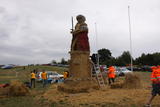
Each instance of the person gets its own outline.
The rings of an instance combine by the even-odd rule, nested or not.
[[[68,79],[69,73],[68,71],[64,71],[63,75],[64,81],[67,77]]]
[[[102,64],[100,67],[100,71],[103,72],[104,72],[104,66]]]
[[[45,87],[47,83],[47,74],[43,69],[43,73],[42,71],[41,75],[43,86],[44,87]]]
[[[152,86],[152,91],[151,95],[146,104],[145,107],[151,107],[151,103],[153,99],[154,99],[157,94],[159,94],[160,96],[160,67],[153,66],[152,68],[151,66],[152,72],[151,76]]]
[[[69,71],[65,71],[67,72],[67,79],[69,76]]]
[[[34,71],[32,71],[31,74],[31,89],[32,87],[35,88],[35,83],[36,75]]]
[[[88,28],[86,23],[85,22],[86,19],[85,18],[83,15],[78,15],[76,18],[78,22],[75,27],[75,30],[71,31],[71,32],[73,36],[72,40],[71,49],[73,51],[88,51],[90,50],[88,36]]]
[[[110,66],[107,73],[109,85],[111,85],[111,80],[113,84],[115,80],[115,68],[112,66]]]
[[[36,69],[38,68],[34,69],[36,75],[38,73],[38,69]]]

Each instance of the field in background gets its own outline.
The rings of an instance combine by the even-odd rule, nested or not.
[[[49,85],[45,88],[43,88],[41,83],[37,83],[35,89],[31,89],[31,94],[28,96],[20,97],[16,97],[0,98],[0,107],[79,107],[120,107],[119,105],[121,104],[123,105],[124,103],[124,106],[120,106],[123,107],[142,107],[145,103],[147,99],[147,98],[150,94],[151,87],[150,76],[151,72],[135,72],[141,79],[141,80],[143,87],[144,88],[136,90],[120,89],[114,89],[100,90],[92,91],[89,93],[70,94],[66,94],[59,92],[56,91],[56,88],[57,84]],[[0,83],[8,83],[12,80],[19,80],[23,82],[30,81],[30,72],[35,69],[38,69],[38,71],[44,70],[51,71],[57,71],[57,72],[62,74],[65,69],[66,71],[66,68],[49,66],[27,66],[26,68],[22,67],[10,69],[5,69],[7,70],[0,69]],[[157,97],[153,102],[153,107],[158,107],[157,104],[159,104],[159,97]],[[65,95],[63,96],[61,98],[61,95]]]
[[[30,75],[31,71],[35,70],[33,69],[37,69],[39,71],[45,70],[48,71],[56,71],[61,74],[63,74],[63,71],[67,69],[67,68],[58,67],[50,66],[26,66],[25,68],[23,67],[18,67],[10,69],[0,69],[0,83],[8,83],[12,80],[19,80],[23,82],[30,81]]]

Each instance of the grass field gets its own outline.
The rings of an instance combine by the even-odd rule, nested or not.
[[[43,88],[41,83],[36,83],[36,88],[30,90],[30,95],[21,97],[12,97],[4,98],[0,97],[0,107],[143,107],[147,99],[147,98],[150,94],[151,88],[150,89],[151,84],[150,79],[150,72],[136,72],[134,73],[138,74],[141,79],[141,80],[143,87],[140,89],[111,89],[108,87],[104,90],[93,90],[88,93],[70,94],[59,92],[56,90],[57,84],[47,85],[47,87]],[[28,81],[30,81],[30,72],[34,69],[38,69],[40,72],[42,69],[47,70],[56,71],[59,73],[63,73],[63,72],[66,68],[57,67],[45,66],[27,66],[29,67],[25,67],[25,69],[22,67],[12,69],[8,69],[6,70],[0,69],[0,83],[8,83],[13,80],[19,80],[23,82]],[[153,101],[153,106],[151,107],[160,107],[159,102],[159,97],[155,97],[157,98]]]
[[[47,66],[26,66],[24,70],[24,67],[20,67],[9,69],[0,69],[0,83],[4,83],[9,82],[12,80],[28,81],[30,81],[30,72],[34,70],[35,69],[37,69],[39,71],[45,70],[48,71],[56,71],[61,74],[63,74],[63,72],[66,68],[59,67]]]

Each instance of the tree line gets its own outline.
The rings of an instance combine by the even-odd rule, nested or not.
[[[131,61],[131,59],[130,52],[128,51],[124,51],[121,55],[117,57],[113,57],[111,51],[108,49],[103,48],[99,50],[98,51],[98,55],[94,53],[95,54],[92,54],[91,58],[93,62],[97,63],[98,62],[97,58],[98,60],[98,56],[99,58],[99,63],[102,64],[109,66],[112,65],[119,66],[123,66],[130,65]],[[142,53],[143,54],[139,57],[134,59],[132,56],[133,64],[134,65],[140,65],[138,66],[147,65],[151,66],[156,65],[160,65],[160,53],[156,52],[156,53],[149,54],[151,53],[146,54]]]
[[[97,61],[99,55],[99,63],[99,64],[104,65],[111,66],[109,65],[121,66],[125,66],[130,65],[131,61],[131,59],[130,52],[128,51],[124,51],[120,56],[116,57],[112,56],[112,54],[110,50],[105,48],[100,49],[98,51],[98,55],[96,54],[97,53],[93,53],[91,56],[92,61],[97,64],[98,60]],[[142,65],[147,65],[151,66],[156,65],[160,65],[160,53],[158,52],[154,53],[150,54],[151,53],[146,54],[142,53],[140,57],[134,59],[132,56],[133,64],[133,65],[144,66]],[[64,59],[63,57],[60,62],[56,62],[56,60],[52,60],[52,62],[50,63],[55,64],[68,64],[69,61]]]

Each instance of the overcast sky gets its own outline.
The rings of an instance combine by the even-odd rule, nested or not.
[[[59,61],[63,58],[68,59],[70,57],[68,53],[70,49],[71,39],[70,28],[71,30],[71,16],[74,16],[74,25],[76,22],[75,18],[79,14],[83,14],[86,18],[86,22],[89,28],[89,35],[88,33],[91,49],[91,53],[95,53],[97,49],[106,48],[112,51],[112,56],[116,57],[122,54],[123,50],[124,51],[130,50],[130,46],[128,18],[128,5],[130,5],[131,20],[132,38],[133,57],[135,58],[140,56],[143,53],[149,53],[160,52],[160,47],[159,49],[160,41],[160,0],[0,0],[0,64],[26,64],[47,63],[54,59],[55,60]],[[95,32],[95,22],[97,26],[97,38]]]

